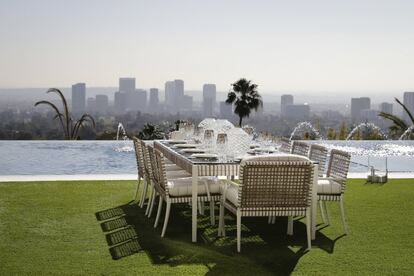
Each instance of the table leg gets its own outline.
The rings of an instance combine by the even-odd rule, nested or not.
[[[318,173],[318,164],[315,164],[314,167],[314,175],[312,191],[311,219],[311,237],[313,241],[316,237],[316,230],[317,210],[317,193]]]
[[[198,167],[193,165],[192,170],[192,242],[197,242],[197,210],[198,204],[197,205],[198,186]]]

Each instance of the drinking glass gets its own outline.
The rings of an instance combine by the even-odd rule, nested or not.
[[[219,133],[217,136],[216,147],[216,151],[218,155],[218,158],[220,162],[224,162],[226,161],[227,151],[227,141],[228,141],[226,133]]]
[[[204,131],[204,139],[203,143],[205,148],[207,149],[211,149],[213,148],[214,136],[214,130],[210,129],[208,129]]]

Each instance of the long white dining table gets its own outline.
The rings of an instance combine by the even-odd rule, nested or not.
[[[215,160],[203,160],[191,158],[189,154],[184,153],[167,141],[157,140],[154,143],[154,147],[163,153],[166,158],[192,175],[192,239],[193,242],[197,242],[197,216],[198,209],[197,199],[198,191],[197,178],[203,176],[224,176],[228,178],[238,176],[239,170],[240,160],[221,161]],[[314,162],[314,178],[312,190],[311,211],[311,230],[312,240],[314,240],[316,235],[316,223],[317,201],[317,196],[318,164]]]

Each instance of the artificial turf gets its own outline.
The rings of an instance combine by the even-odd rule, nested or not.
[[[345,198],[345,210],[350,233],[345,236],[341,227],[337,203],[328,204],[331,221],[331,226],[320,225],[311,252],[306,251],[305,226],[302,221],[295,221],[295,235],[290,239],[286,234],[286,218],[279,218],[274,225],[269,225],[266,218],[243,218],[242,253],[236,253],[235,220],[229,215],[226,221],[227,237],[217,238],[215,226],[210,226],[208,217],[199,217],[198,244],[191,243],[191,226],[190,209],[187,205],[173,206],[166,237],[160,238],[161,227],[153,228],[154,215],[150,220],[144,216],[144,211],[131,201],[135,186],[134,181],[39,182],[17,183],[0,183],[0,275],[47,274],[82,275],[176,275],[258,275],[315,274],[319,275],[352,274],[414,274],[414,179],[392,180],[384,185],[365,184],[363,180],[348,180]]]

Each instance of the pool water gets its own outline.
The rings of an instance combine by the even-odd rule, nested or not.
[[[0,141],[0,176],[9,175],[132,175],[136,174],[137,170],[132,141]],[[368,164],[380,170],[385,172],[385,160],[387,156],[388,171],[414,175],[414,141],[312,141],[311,143],[323,144],[329,148],[336,148],[348,151],[352,156],[352,162],[349,173],[368,173]]]

